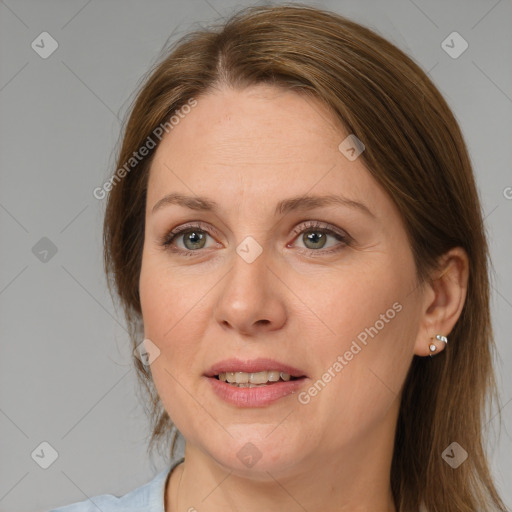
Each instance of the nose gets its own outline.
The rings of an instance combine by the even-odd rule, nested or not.
[[[281,329],[287,321],[287,314],[283,286],[279,286],[280,281],[276,276],[276,271],[270,268],[271,264],[264,251],[257,259],[249,263],[236,253],[234,257],[233,267],[219,287],[214,312],[215,319],[223,329],[235,331],[241,334],[250,335],[255,335]]]

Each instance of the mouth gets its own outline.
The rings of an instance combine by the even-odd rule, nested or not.
[[[307,383],[308,377],[300,371],[290,367],[273,362],[259,360],[241,364],[237,361],[225,362],[218,365],[218,369],[213,368],[205,376],[214,394],[224,402],[239,408],[259,408],[266,407],[300,391]]]
[[[211,389],[223,400],[238,407],[263,407],[296,392],[304,386],[308,377],[304,371],[294,367],[269,358],[258,358],[251,360],[229,359],[214,364],[204,375],[211,384]]]

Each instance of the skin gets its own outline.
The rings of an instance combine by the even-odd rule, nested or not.
[[[320,101],[264,84],[239,90],[223,87],[198,98],[198,104],[161,142],[151,166],[147,195],[146,228],[139,288],[146,336],[161,350],[150,369],[164,407],[186,439],[185,462],[172,471],[165,490],[165,511],[335,511],[396,511],[390,491],[390,468],[401,389],[414,354],[428,357],[428,346],[435,334],[449,334],[461,312],[467,287],[467,256],[461,248],[454,248],[442,258],[432,284],[420,284],[402,220],[393,202],[366,170],[361,157],[351,162],[337,148],[348,134]],[[397,302],[402,308],[308,404],[301,404],[293,393],[265,407],[247,408],[227,404],[215,395],[203,375],[213,363],[233,357],[247,360],[266,356],[299,368],[308,376],[302,387],[307,391],[350,347],[358,334],[374,324]],[[206,244],[188,257],[161,246],[160,240],[173,229],[196,220],[217,231],[205,232]],[[275,216],[275,206],[282,199],[334,193],[366,205],[373,215],[349,206],[332,205]],[[171,203],[153,213],[154,204],[170,192],[207,197],[219,203],[219,212],[197,211]],[[350,234],[347,245],[330,235],[317,247],[303,236],[318,229],[303,227],[305,221],[317,221]],[[262,254],[250,264],[236,253],[236,247],[249,235],[261,246]],[[247,442],[255,444],[262,458],[248,469],[236,455]],[[181,235],[174,240],[176,250],[198,247]],[[445,344],[436,342],[439,353]]]

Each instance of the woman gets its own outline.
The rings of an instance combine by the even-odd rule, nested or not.
[[[118,499],[107,494],[57,510],[235,511],[486,511],[506,510],[493,483],[484,451],[481,427],[487,397],[494,395],[486,242],[478,196],[465,143],[448,105],[422,70],[402,52],[370,30],[333,13],[302,6],[248,8],[217,29],[188,34],[149,76],[137,97],[126,128],[116,171],[102,193],[109,192],[104,228],[106,270],[126,312],[136,356],[136,367],[152,402],[152,445],[170,439],[172,457],[177,431],[186,439],[185,455],[144,486]]]

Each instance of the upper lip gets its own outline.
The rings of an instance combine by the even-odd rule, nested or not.
[[[225,372],[238,372],[257,373],[263,371],[277,371],[289,374],[294,377],[304,377],[306,376],[304,372],[291,366],[269,358],[259,358],[251,360],[242,360],[234,358],[221,361],[214,364],[204,375],[208,377],[213,377]]]

